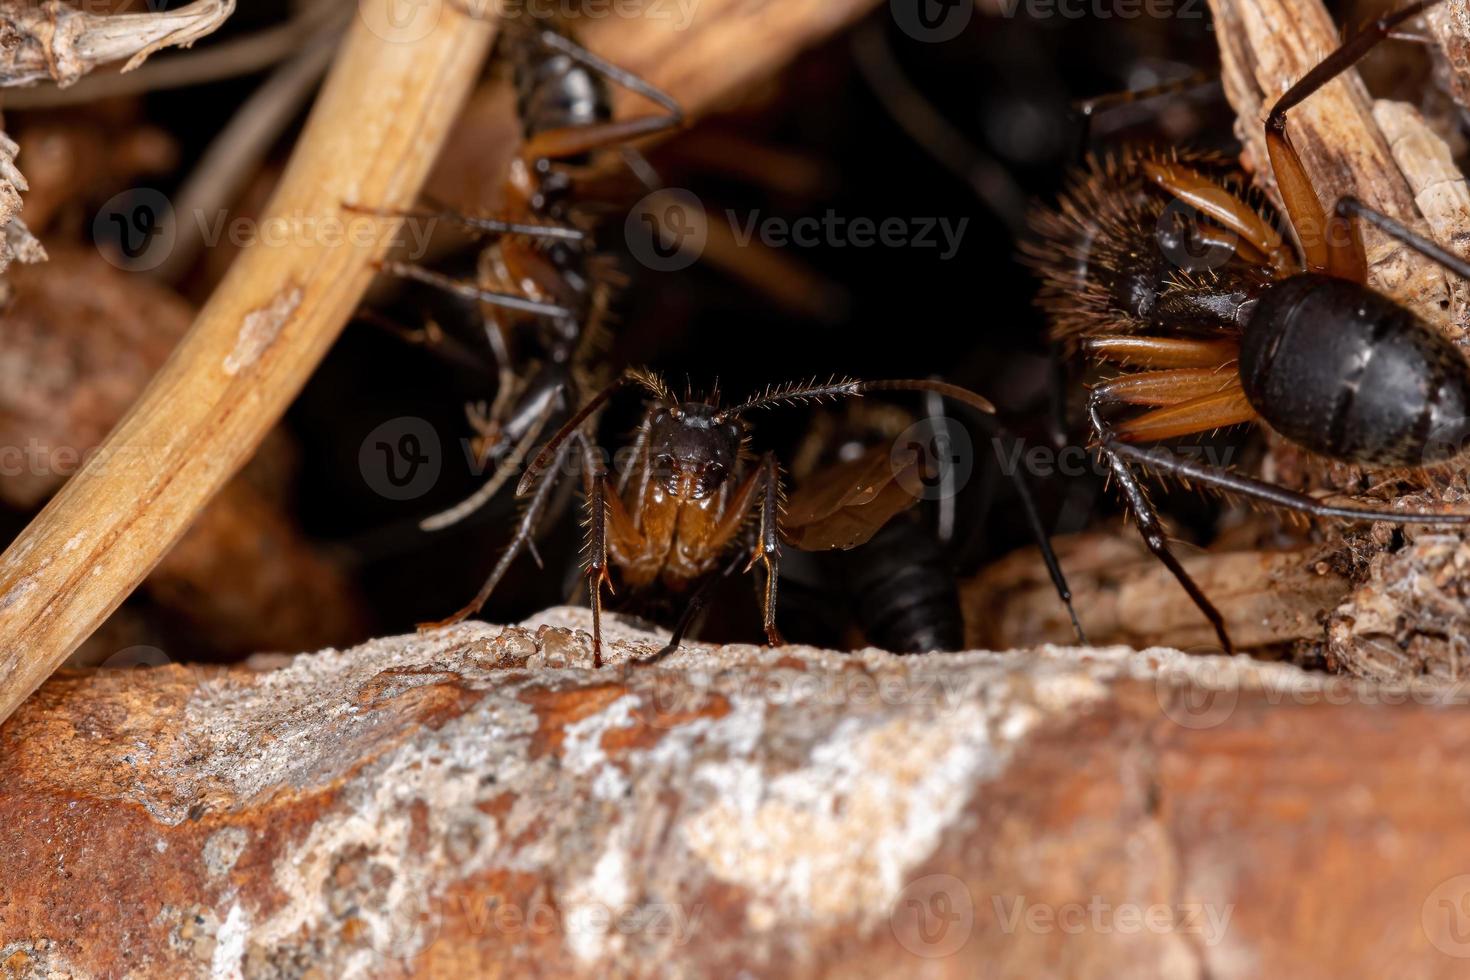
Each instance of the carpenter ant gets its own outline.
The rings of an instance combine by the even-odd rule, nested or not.
[[[424,530],[439,530],[460,522],[493,498],[539,442],[599,380],[589,362],[602,343],[603,323],[618,275],[610,258],[597,252],[581,208],[578,181],[589,173],[592,153],[616,147],[635,176],[652,184],[652,170],[627,142],[680,126],[683,111],[668,94],[580,46],[559,21],[532,27],[510,9],[501,17],[500,54],[512,67],[524,143],[511,164],[503,192],[504,213],[495,217],[472,217],[448,211],[390,211],[361,209],[388,216],[447,221],[476,232],[501,236],[480,253],[477,283],[462,282],[420,266],[395,260],[381,263],[382,271],[439,288],[485,305],[485,330],[499,373],[495,402],[487,409],[483,403],[467,407],[479,458],[501,460],[489,481],[466,500],[421,522]],[[662,112],[613,120],[609,81],[634,92],[658,105]]]
[[[1470,514],[1395,511],[1333,504],[1156,447],[1135,445],[1257,421],[1305,449],[1330,459],[1383,467],[1426,466],[1458,455],[1457,433],[1470,413],[1470,362],[1430,324],[1366,286],[1366,262],[1354,218],[1362,218],[1455,274],[1470,280],[1470,265],[1353,198],[1339,199],[1329,222],[1286,131],[1286,112],[1356,62],[1400,24],[1438,1],[1423,0],[1377,21],[1346,41],[1277,100],[1265,123],[1269,157],[1301,254],[1292,251],[1277,229],[1274,212],[1240,175],[1196,154],[1144,150],[1090,162],[1055,209],[1037,213],[1034,225],[1045,241],[1026,250],[1043,280],[1039,303],[1052,318],[1055,335],[1099,363],[1132,369],[1091,389],[1087,411],[1093,435],[1150,550],[1165,564],[1213,626],[1225,651],[1233,650],[1222,617],[1173,556],[1158,518],[1131,464],[1319,518],[1441,525],[1470,523]],[[1204,275],[1179,270],[1163,254],[1177,250],[1220,249],[1229,259]],[[1114,425],[1102,409],[1123,404],[1152,410]],[[1174,221],[1182,207],[1198,220]]]
[[[593,619],[594,665],[601,666],[601,595],[603,583],[611,584],[609,564],[616,565],[625,584],[640,590],[659,584],[677,591],[699,582],[660,656],[677,648],[715,583],[743,567],[748,571],[763,565],[763,624],[768,643],[783,643],[775,622],[783,490],[779,465],[771,452],[754,459],[749,450],[749,413],[758,409],[858,396],[875,391],[929,391],[959,401],[983,413],[994,412],[989,402],[967,389],[933,380],[865,381],[846,379],[771,387],[731,407],[721,407],[717,391],[706,399],[676,399],[661,378],[630,368],[583,405],[547,443],[525,471],[516,492],[530,499],[512,540],[481,590],[467,606],[434,627],[460,622],[483,605],[520,552],[528,547],[558,481],[580,454],[587,513],[588,538],[585,560]],[[585,426],[616,393],[633,385],[652,397],[634,439],[631,465],[624,468],[612,492],[603,455],[595,447]],[[754,514],[754,535],[746,533]]]

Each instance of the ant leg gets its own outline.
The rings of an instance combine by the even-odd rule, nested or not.
[[[608,518],[607,474],[590,441],[579,433],[570,442],[580,443],[583,455],[585,494],[587,509],[587,565],[586,572],[593,623],[593,668],[598,669],[602,666],[601,617],[601,596],[604,583],[613,592],[608,566],[607,524]]]
[[[579,229],[566,226],[512,221],[498,218],[466,215],[449,209],[390,209],[351,204],[343,204],[345,210],[374,216],[435,222],[442,221],[474,231],[491,234],[520,235],[555,241],[583,241],[587,235]]]
[[[1366,261],[1361,240],[1353,223],[1335,215],[1330,226],[1321,203],[1286,130],[1287,112],[1341,73],[1349,69],[1399,26],[1441,0],[1419,0],[1400,10],[1376,19],[1345,41],[1292,86],[1275,102],[1265,122],[1265,136],[1272,169],[1310,271],[1326,273],[1359,282],[1366,282]]]
[[[520,154],[524,159],[573,157],[601,148],[631,141],[679,127],[684,121],[682,106],[667,93],[638,76],[601,58],[568,37],[553,30],[542,29],[532,32],[536,41],[601,75],[613,83],[658,105],[665,112],[626,119],[559,128],[540,133],[529,139]]]
[[[568,318],[573,316],[571,311],[563,307],[518,296],[486,290],[410,263],[388,260],[377,264],[380,271],[429,285],[450,293],[496,306],[527,313],[551,317]]]
[[[1126,504],[1136,519],[1140,533],[1149,549],[1168,569],[1204,616],[1210,621],[1225,652],[1232,655],[1234,649],[1221,614],[1190,576],[1170,549],[1167,536],[1145,491],[1123,458],[1126,445],[1118,442],[1101,416],[1097,398],[1089,399],[1088,412],[1091,426],[1099,442],[1099,447],[1118,483]]]
[[[1002,457],[1000,446],[996,444],[997,460],[1015,487],[1023,508],[1029,529],[1040,551],[1055,590],[1066,608],[1078,642],[1085,646],[1088,642],[1073,604],[1070,588],[1053,547],[1050,535],[1036,505],[1031,486],[1020,465],[1007,466],[1006,459],[1020,460],[1020,454],[1007,453]],[[1009,440],[1014,443],[1017,439],[1008,429],[992,418],[986,417],[981,424],[999,440]]]
[[[1243,496],[1277,507],[1306,514],[1316,518],[1401,524],[1450,526],[1470,525],[1470,512],[1397,511],[1369,507],[1328,504],[1317,498],[1213,465],[1196,462],[1159,447],[1146,448],[1122,442],[1110,430],[1101,436],[1108,452],[1185,481],[1193,481],[1225,493]]]
[[[1191,167],[1170,160],[1144,160],[1142,168],[1147,177],[1176,199],[1217,222],[1238,237],[1238,242],[1223,239],[1218,243],[1228,249],[1237,249],[1244,258],[1255,253],[1266,259],[1278,273],[1285,274],[1296,271],[1297,260],[1276,229],[1245,202],[1213,180]],[[1202,244],[1212,244],[1201,235]]]
[[[1346,195],[1337,202],[1334,213],[1343,218],[1361,217],[1391,237],[1397,240],[1461,278],[1470,280],[1470,264],[1463,258],[1448,251],[1432,241],[1414,232],[1399,222],[1364,204],[1355,198]]]
[[[419,522],[420,529],[426,531],[438,531],[458,523],[476,512],[498,493],[521,466],[536,443],[555,409],[554,403],[549,402],[508,456],[496,469],[490,480],[466,499],[448,509],[425,518]]]
[[[646,460],[649,433],[652,422],[652,412],[645,414],[637,429],[631,449],[627,456],[628,463],[618,477],[618,492],[622,495],[627,489],[636,470],[644,475],[643,484],[640,488],[640,493],[645,490],[649,471]],[[642,510],[641,501],[637,510]]]
[[[686,606],[672,631],[669,643],[652,656],[642,662],[653,663],[675,652],[681,644],[685,635],[699,613],[707,603],[710,595],[717,584],[724,581],[740,569],[744,556],[738,553],[724,568],[719,571],[706,576],[691,596]]]
[[[484,584],[471,602],[446,619],[420,625],[421,631],[452,625],[462,621],[480,610],[498,585],[513,562],[523,550],[532,547],[536,528],[552,496],[552,492],[559,481],[553,477],[543,480],[530,500],[517,526],[516,532]],[[572,443],[568,442],[559,451],[553,465],[556,471],[560,471],[570,451]]]
[[[759,476],[761,500],[757,539],[745,571],[751,572],[758,563],[764,565],[766,578],[763,593],[763,624],[769,646],[782,646],[785,642],[776,626],[775,618],[779,572],[779,517],[782,494],[779,467],[773,454],[767,452],[761,459]]]
[[[940,476],[939,498],[938,502],[935,535],[941,545],[949,545],[954,539],[956,515],[956,500],[959,490],[955,485],[955,474],[951,468],[946,467]],[[924,403],[928,419],[934,425],[941,425],[946,418],[942,396],[935,392],[925,392]]]
[[[1165,95],[1176,94],[1209,85],[1218,87],[1221,83],[1218,77],[1205,72],[1196,71],[1172,81],[1140,89],[1108,93],[1073,103],[1072,114],[1080,120],[1077,155],[1078,161],[1085,160],[1094,138],[1094,120],[1103,113],[1135,103],[1148,101]]]
[[[673,396],[659,377],[639,368],[628,368],[596,394],[589,398],[547,443],[533,460],[519,482],[516,491],[518,496],[528,493],[532,487],[565,442],[612,397],[628,385],[639,385],[666,406],[676,406]]]

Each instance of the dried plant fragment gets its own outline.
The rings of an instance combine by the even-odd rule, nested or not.
[[[55,0],[34,4],[11,1],[0,6],[0,86],[25,85],[48,79],[66,87],[100,65],[127,58],[123,71],[134,69],[155,52],[166,46],[188,46],[216,30],[234,11],[234,0],[198,0],[176,10],[153,13],[101,15],[79,10]]]
[[[0,274],[4,273],[12,262],[33,263],[45,261],[47,256],[44,249],[19,216],[23,204],[20,194],[29,186],[15,164],[15,157],[19,149],[17,144],[0,131],[0,225],[3,229],[3,238],[0,242]]]

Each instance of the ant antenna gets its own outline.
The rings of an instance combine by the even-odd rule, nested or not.
[[[583,405],[557,432],[532,461],[517,485],[516,496],[526,495],[554,457],[562,444],[615,394],[630,384],[640,386],[669,408],[677,408],[677,403],[664,382],[659,376],[640,368],[628,368]]]
[[[717,422],[723,422],[740,416],[753,409],[820,401],[825,399],[860,395],[863,382],[845,377],[839,378],[835,376],[825,383],[820,383],[814,379],[807,382],[792,382],[768,387],[760,394],[749,398],[744,402],[718,413],[715,418]]]

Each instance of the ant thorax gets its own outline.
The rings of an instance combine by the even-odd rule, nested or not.
[[[1211,178],[1221,199],[1240,203],[1273,226],[1279,222],[1273,209],[1237,169],[1212,156],[1136,146],[1121,154],[1092,158],[1076,174],[1055,207],[1036,210],[1030,219],[1038,240],[1023,244],[1023,258],[1042,278],[1038,302],[1049,317],[1055,338],[1071,343],[1093,334],[1160,326],[1175,331],[1240,324],[1237,315],[1276,275],[1271,268],[1242,254],[1227,232],[1150,181],[1144,167],[1153,162],[1190,165]]]

